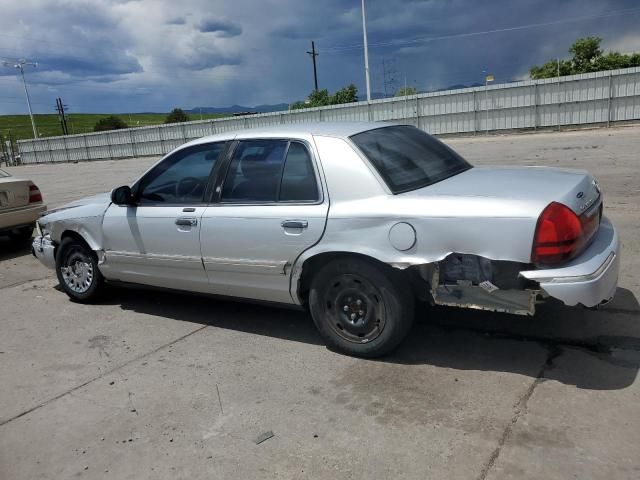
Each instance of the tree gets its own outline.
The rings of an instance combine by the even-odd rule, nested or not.
[[[357,87],[353,84],[351,84],[337,91],[334,95],[329,95],[328,89],[314,90],[305,101],[297,101],[290,106],[291,110],[316,107],[339,104],[356,102],[358,101],[357,92]]]
[[[95,124],[94,129],[95,132],[123,129],[128,128],[128,125],[120,118],[116,116],[112,115],[111,116],[105,117],[101,119]]]
[[[186,122],[190,121],[190,117],[180,108],[174,108],[167,116],[164,122],[165,124]]]
[[[414,95],[418,94],[416,88],[408,86],[404,87],[401,87],[395,94],[396,97],[407,96]]]
[[[316,90],[312,91],[308,98],[308,104],[306,101],[305,104],[309,107],[316,107],[328,105],[330,102],[330,97],[327,89],[323,89],[321,90]]]
[[[569,50],[573,57],[572,61],[574,70],[580,73],[585,73],[593,71],[593,68],[597,58],[601,56],[603,52],[600,47],[600,43],[602,42],[602,38],[598,37],[587,37],[576,40]]]
[[[530,75],[532,79],[550,78],[558,76],[558,71],[560,76],[571,75],[573,72],[571,61],[563,60],[557,61],[559,60],[551,60],[540,66],[533,66],[530,70]]]
[[[330,99],[330,104],[340,104],[358,102],[357,88],[353,83],[337,91]]]
[[[571,60],[560,60],[559,65],[560,75],[567,75],[640,66],[640,53],[628,54],[623,54],[616,52],[609,52],[603,55],[603,51],[600,47],[602,40],[600,37],[587,37],[576,40],[572,45],[569,50],[572,55]],[[558,60],[551,60],[540,66],[532,66],[530,70],[531,79],[551,78],[558,75]]]

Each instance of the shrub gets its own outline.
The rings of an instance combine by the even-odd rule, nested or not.
[[[175,123],[186,122],[190,120],[189,116],[180,108],[174,108],[167,116],[165,120],[164,124]]]
[[[128,128],[128,125],[120,118],[116,116],[112,115],[101,119],[95,124],[94,129],[95,132],[123,129]]]

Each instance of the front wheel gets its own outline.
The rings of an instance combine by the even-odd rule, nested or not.
[[[65,238],[60,244],[56,257],[56,272],[60,284],[69,297],[73,300],[82,303],[90,303],[98,299],[104,289],[104,279],[98,268],[97,255],[83,242],[74,238]]]
[[[309,296],[309,306],[313,320],[329,347],[347,354],[362,357],[376,357],[384,355],[395,349],[406,336],[412,324],[414,316],[414,300],[409,287],[401,276],[389,268],[356,258],[345,257],[333,260],[324,266],[312,280]]]

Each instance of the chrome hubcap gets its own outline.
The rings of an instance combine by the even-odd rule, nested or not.
[[[91,287],[94,276],[93,267],[92,263],[82,254],[79,252],[73,252],[67,259],[65,266],[61,267],[62,278],[67,286],[76,293],[85,293]]]

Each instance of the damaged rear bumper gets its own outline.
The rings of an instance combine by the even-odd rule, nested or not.
[[[541,289],[551,297],[555,298],[570,306],[581,304],[587,307],[593,307],[612,299],[617,288],[620,256],[620,246],[617,232],[608,219],[603,217],[598,233],[591,244],[580,256],[561,268],[552,268],[527,271],[521,271],[520,275],[539,284]]]

